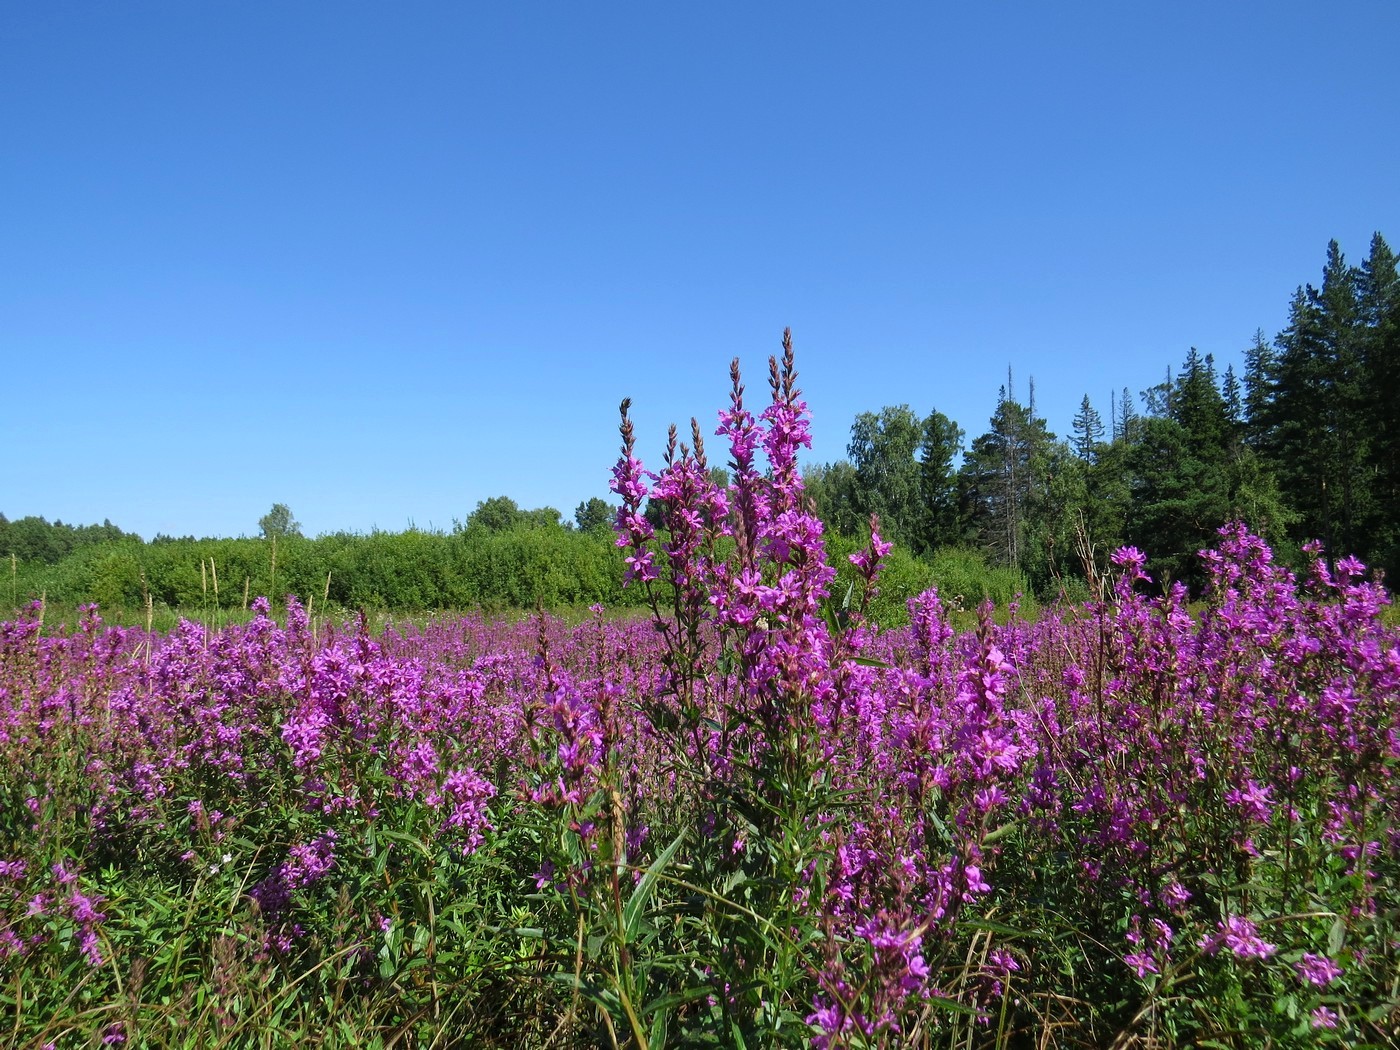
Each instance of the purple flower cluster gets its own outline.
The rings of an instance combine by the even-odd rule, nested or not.
[[[103,625],[91,609],[73,632],[41,633],[36,616],[0,625],[0,829],[0,957],[11,964],[59,944],[49,930],[62,922],[73,950],[97,963],[118,906],[79,886],[92,865],[53,864],[72,844],[54,837],[55,813],[83,813],[86,851],[125,864],[141,857],[195,880],[235,870],[280,948],[365,864],[379,828],[410,828],[461,865],[519,825],[539,849],[509,856],[528,909],[552,890],[573,909],[553,957],[575,959],[578,918],[621,915],[632,888],[669,842],[679,881],[710,879],[652,932],[659,957],[692,959],[687,972],[708,975],[721,1038],[775,1011],[809,1019],[817,1045],[938,1043],[958,1017],[1014,1016],[1021,1003],[1084,1000],[1084,989],[1058,986],[1053,940],[1018,935],[1017,917],[1072,916],[1080,981],[1181,986],[1194,967],[1228,969],[1251,995],[1282,979],[1300,995],[1381,987],[1400,966],[1390,918],[1400,873],[1400,639],[1382,616],[1388,596],[1353,560],[1316,561],[1300,581],[1244,526],[1228,526],[1205,558],[1210,590],[1195,604],[1179,584],[1157,589],[1138,550],[1119,550],[1103,602],[1045,609],[1032,621],[983,609],[976,629],[959,633],[935,589],[910,602],[910,627],[882,632],[864,616],[889,549],[873,521],[850,598],[836,604],[822,523],[813,515],[796,462],[811,441],[789,341],[770,366],[768,407],[750,411],[737,367],[715,434],[727,444],[727,480],[712,470],[699,424],[683,442],[673,429],[660,471],[643,467],[624,405],[622,455],[612,476],[629,579],[651,602],[651,623],[595,617],[574,628],[544,615],[526,624],[466,616],[372,634],[364,624],[314,625],[293,599],[280,626],[262,601],[247,624],[215,630],[190,622],[162,637]],[[745,907],[801,949],[780,988],[762,948],[727,934]],[[371,940],[398,907],[390,887],[360,908]],[[1312,999],[1312,1025],[1343,1024],[1327,1001]],[[637,945],[613,943],[613,957],[631,965]],[[766,892],[761,913],[733,897]]]

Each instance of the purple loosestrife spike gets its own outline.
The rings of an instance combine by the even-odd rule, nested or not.
[[[1319,987],[1326,987],[1342,975],[1343,968],[1327,957],[1308,952],[1303,954],[1301,960],[1293,965],[1301,981]]]

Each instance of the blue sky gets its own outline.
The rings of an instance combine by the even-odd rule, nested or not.
[[[1400,6],[1392,3],[953,4],[338,3],[11,3],[0,20],[0,513],[114,523],[141,534],[250,535],[273,501],[289,504],[307,532],[450,526],[493,494],[565,511],[606,490],[620,398],[631,395],[644,459],[657,460],[668,422],[712,424],[727,395],[727,361],[740,355],[754,396],[785,324],[793,328],[816,440],[812,460],[841,458],[856,413],[898,403],[949,414],[974,437],[985,429],[1009,365],[1022,400],[1033,375],[1038,407],[1062,435],[1086,391],[1106,417],[1111,391],[1152,385],[1193,346],[1236,365],[1256,329],[1279,331],[1294,287],[1319,278],[1329,238],[1359,263],[1375,230],[1400,242],[1400,140],[1394,133]]]

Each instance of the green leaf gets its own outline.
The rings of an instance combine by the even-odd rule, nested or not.
[[[929,995],[927,1001],[932,1004],[952,1012],[974,1017],[979,1017],[979,1011],[975,1008],[954,999],[936,995]]]
[[[665,1010],[657,1010],[648,1035],[648,1047],[657,1050],[663,1050],[668,1032],[669,1026],[669,1013]]]
[[[662,853],[657,856],[639,881],[623,909],[624,933],[625,943],[632,943],[635,939],[648,902],[660,874],[670,862],[684,839],[683,830]]]
[[[676,1006],[704,998],[712,993],[713,989],[706,985],[701,985],[664,995],[650,1001],[643,1006],[642,1011],[643,1016],[659,1011],[664,1012]]]
[[[393,841],[397,841],[421,851],[424,856],[431,857],[433,852],[421,839],[414,835],[407,833],[385,828],[380,831],[380,837]]]
[[[987,834],[982,841],[984,845],[992,844],[1006,837],[1018,828],[1019,822],[1013,820],[1007,824],[995,829]]]
[[[1345,922],[1342,917],[1338,916],[1331,925],[1328,936],[1328,955],[1334,957],[1338,955],[1344,943],[1346,930]]]
[[[829,599],[822,604],[823,616],[829,631],[833,637],[841,634],[841,629],[839,625],[837,614],[834,603]]]

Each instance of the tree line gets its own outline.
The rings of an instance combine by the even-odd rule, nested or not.
[[[964,446],[965,430],[936,409],[923,417],[904,404],[857,416],[844,459],[807,470],[808,490],[823,521],[841,533],[858,533],[873,512],[886,534],[920,554],[959,544],[979,550],[993,563],[1024,572],[1041,594],[1093,585],[1114,548],[1131,544],[1149,553],[1151,570],[1161,579],[1200,583],[1196,551],[1211,543],[1215,529],[1228,520],[1242,519],[1293,561],[1307,541],[1318,540],[1332,556],[1350,554],[1393,575],[1400,569],[1400,288],[1395,254],[1378,233],[1363,264],[1348,266],[1336,241],[1329,244],[1320,286],[1301,285],[1291,299],[1288,326],[1270,343],[1260,330],[1247,350],[1243,377],[1192,348],[1177,370],[1133,399],[1126,388],[1109,400],[1107,421],[1085,393],[1066,438],[1056,437],[1036,410],[1033,383],[1027,403],[1016,400],[1010,380],[1000,391],[987,430]]]
[[[1361,265],[1348,265],[1335,241],[1329,244],[1320,286],[1300,285],[1290,302],[1288,326],[1271,342],[1259,331],[1244,355],[1243,377],[1190,348],[1180,366],[1134,398],[1126,387],[1107,400],[1107,419],[1085,393],[1066,438],[1057,437],[1037,411],[1032,381],[1026,402],[1018,401],[1009,373],[986,429],[967,445],[965,429],[936,409],[923,416],[904,404],[856,416],[844,460],[806,467],[806,492],[828,528],[838,567],[877,514],[886,537],[897,542],[881,617],[897,622],[904,598],[935,582],[950,597],[973,603],[989,596],[1004,602],[1021,589],[1045,597],[1092,593],[1112,551],[1128,544],[1146,551],[1157,579],[1200,583],[1197,553],[1227,520],[1243,519],[1287,560],[1301,560],[1303,543],[1318,539],[1333,556],[1352,554],[1392,575],[1400,571],[1400,286],[1395,255],[1379,233]],[[177,608],[238,605],[249,594],[313,596],[341,606],[399,610],[636,602],[636,593],[622,588],[622,559],[610,536],[615,507],[597,497],[580,503],[570,521],[553,507],[527,509],[502,495],[484,501],[450,531],[339,533],[307,539],[286,504],[273,504],[255,538],[198,540],[160,535],[147,543],[111,524],[75,526],[34,517],[0,521],[0,557],[9,556],[12,595],[129,606],[157,602]]]
[[[10,523],[0,514],[0,552],[9,551],[12,606],[37,597],[70,609],[93,601],[110,613],[158,608],[197,614],[246,608],[253,597],[294,595],[321,608],[366,609],[399,613],[476,608],[491,610],[574,607],[598,603],[617,609],[644,604],[640,589],[623,587],[624,552],[613,542],[614,507],[597,497],[580,503],[570,523],[552,508],[523,509],[507,496],[481,501],[474,512],[448,532],[415,529],[305,537],[287,505],[277,504],[260,520],[258,537],[206,538],[159,536],[149,542],[121,530],[87,531],[33,517]],[[976,551],[949,549],[924,558],[902,549],[892,552],[872,615],[884,625],[907,622],[906,600],[936,584],[948,600],[970,609],[986,598],[1004,606],[1029,589],[1024,574],[991,566]],[[839,574],[832,591],[838,597],[859,586],[848,556],[864,545],[859,537],[832,534],[827,547]]]
[[[294,595],[341,607],[404,611],[479,607],[522,608],[592,604],[624,605],[633,597],[622,589],[622,558],[611,535],[612,508],[600,498],[583,502],[569,524],[553,508],[524,509],[505,496],[482,501],[467,519],[447,533],[410,528],[401,532],[335,533],[307,539],[286,504],[276,504],[259,522],[258,537],[212,538],[157,536],[148,543],[109,524],[79,528],[30,516],[11,522],[0,513],[0,551],[10,556],[10,584],[16,601],[40,596],[68,606],[93,601],[107,608],[138,608],[149,603],[181,609],[239,608],[258,595]]]

